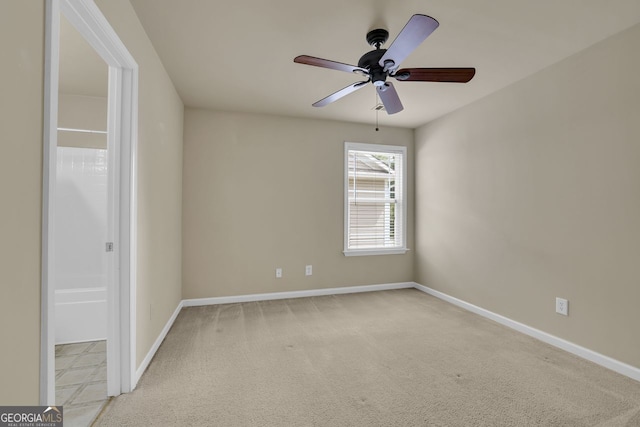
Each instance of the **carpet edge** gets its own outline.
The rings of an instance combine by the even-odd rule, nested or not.
[[[415,288],[415,282],[399,282],[395,283],[344,287],[326,288],[307,290],[292,291],[231,296],[206,298],[186,299],[182,301],[184,307],[189,307],[224,304],[285,299],[344,294],[378,291]]]

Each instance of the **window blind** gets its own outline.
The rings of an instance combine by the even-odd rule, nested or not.
[[[380,151],[348,149],[347,154],[347,198],[348,205],[346,250],[371,249],[391,249],[404,247],[403,218],[403,174],[404,156],[401,151]]]

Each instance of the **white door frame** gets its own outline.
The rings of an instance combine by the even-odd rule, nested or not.
[[[54,226],[57,140],[60,14],[62,13],[109,66],[108,123],[108,151],[110,168],[114,165],[114,172],[110,176],[112,192],[109,206],[114,208],[109,214],[112,220],[108,227],[112,230],[110,237],[115,249],[109,264],[107,298],[107,357],[108,395],[113,396],[134,390],[136,383],[135,318],[136,308],[136,175],[138,92],[138,65],[101,12],[93,0],[46,0],[45,42],[44,123],[43,178],[41,336],[40,405],[55,405],[55,273],[54,268],[55,244]]]

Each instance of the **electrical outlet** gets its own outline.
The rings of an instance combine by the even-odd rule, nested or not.
[[[312,265],[306,265],[305,270],[305,275],[307,276],[311,276],[312,274]]]
[[[275,273],[276,278],[282,278],[282,268],[276,268]]]
[[[556,298],[556,313],[568,316],[568,300],[561,298]]]

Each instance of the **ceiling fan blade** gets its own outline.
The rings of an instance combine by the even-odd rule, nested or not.
[[[426,39],[439,25],[438,21],[431,17],[426,15],[417,14],[412,16],[405,26],[381,58],[379,64],[389,70],[397,69],[402,61]],[[385,66],[385,61],[393,61],[393,64]]]
[[[445,82],[460,83],[466,83],[474,77],[476,71],[475,68],[407,68],[398,70],[393,76],[398,80],[405,81]]]
[[[377,86],[376,89],[388,114],[394,114],[399,112],[403,110],[403,106],[400,100],[396,90],[391,82],[387,82],[381,86]]]
[[[327,105],[365,86],[369,81],[363,81],[361,82],[357,82],[338,91],[312,104],[315,107],[322,107]]]
[[[294,62],[301,64],[311,65],[314,66],[352,73],[357,72],[364,75],[368,75],[370,73],[366,69],[351,65],[306,55],[301,55],[294,58]]]

